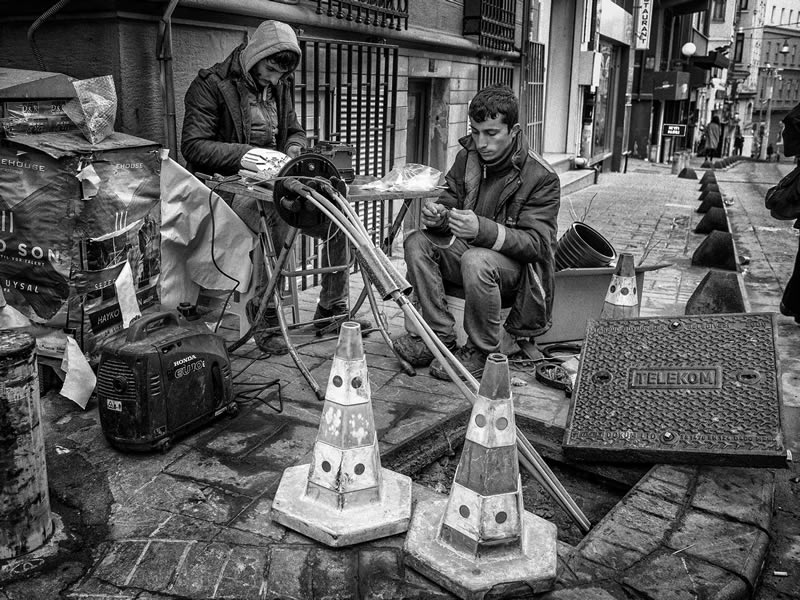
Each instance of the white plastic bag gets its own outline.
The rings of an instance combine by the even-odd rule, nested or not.
[[[437,188],[442,172],[434,168],[424,165],[412,163],[393,168],[389,173],[379,180],[362,185],[362,189],[369,189],[379,191],[429,191]]]

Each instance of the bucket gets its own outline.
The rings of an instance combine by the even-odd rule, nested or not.
[[[568,268],[580,268],[603,267],[608,266],[616,257],[616,252],[610,242],[594,229],[582,222],[574,222],[558,241],[555,256],[556,271]]]
[[[40,399],[36,364],[35,339],[29,333],[13,330],[0,330],[0,430],[0,470],[3,474],[0,483],[0,560],[12,558],[28,553],[43,545],[53,530],[49,501],[44,442],[41,422]]]

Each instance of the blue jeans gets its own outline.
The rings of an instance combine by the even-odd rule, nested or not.
[[[499,351],[501,336],[501,314],[502,300],[513,298],[520,283],[523,271],[522,264],[490,249],[470,246],[458,237],[447,249],[433,242],[423,231],[417,230],[408,235],[404,243],[407,277],[414,289],[414,297],[424,319],[442,341],[448,344],[455,341],[454,319],[446,304],[444,283],[448,282],[463,287],[465,304],[464,313],[464,328],[470,344],[485,354]]]
[[[329,224],[302,231],[304,235],[311,235],[325,241],[321,257],[321,267],[341,265],[348,263],[348,241],[345,235],[337,226]],[[321,288],[318,304],[325,310],[347,306],[349,289],[349,269],[321,274]],[[252,231],[257,233],[260,229],[260,218],[257,200],[249,196],[235,195],[230,204],[232,209]],[[290,227],[278,214],[272,202],[263,202],[268,230],[277,255],[280,253],[289,231]],[[255,296],[259,297],[268,284],[266,271],[262,269],[258,274]]]

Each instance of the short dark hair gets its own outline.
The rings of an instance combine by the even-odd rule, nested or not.
[[[298,66],[300,58],[297,53],[290,50],[284,50],[270,55],[266,57],[266,60],[282,70],[288,72],[294,71],[297,66]]]
[[[494,85],[482,89],[475,95],[469,106],[469,116],[473,121],[482,122],[502,115],[509,130],[518,122],[519,112],[519,102],[512,89],[506,85]]]

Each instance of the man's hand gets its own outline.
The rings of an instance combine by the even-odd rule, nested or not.
[[[295,158],[301,154],[301,145],[294,144],[289,146],[286,150],[286,154],[291,158]]]
[[[479,229],[479,221],[477,215],[471,210],[454,209],[450,210],[449,224],[451,232],[458,237],[467,240],[472,240],[478,235]]]
[[[424,225],[428,227],[439,227],[443,222],[448,209],[445,206],[430,199],[426,199],[421,209],[421,220]]]

